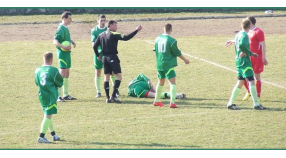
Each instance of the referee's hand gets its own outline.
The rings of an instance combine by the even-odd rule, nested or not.
[[[142,26],[140,25],[138,26],[137,26],[136,30],[139,32],[142,28]]]

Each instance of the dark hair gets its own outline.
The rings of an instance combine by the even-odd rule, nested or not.
[[[250,28],[251,21],[248,19],[243,19],[241,24],[242,24],[243,29],[247,29]]]
[[[49,60],[53,59],[53,53],[49,52],[45,52],[47,53],[44,53],[44,57],[45,61],[51,61]]]
[[[165,24],[164,29],[165,27],[166,32],[168,32],[172,30],[172,25],[170,23],[166,23],[168,24]]]
[[[104,14],[100,14],[98,17],[98,20],[102,18],[105,18],[106,20],[106,16]]]
[[[108,23],[108,27],[109,29],[110,25],[116,24],[118,23],[114,20],[109,20]]]
[[[249,19],[254,26],[256,24],[256,20],[255,17],[251,16],[247,17],[247,19]]]
[[[73,15],[70,13],[72,12],[67,11],[63,12],[61,18],[64,19],[64,18],[67,19],[69,15]]]

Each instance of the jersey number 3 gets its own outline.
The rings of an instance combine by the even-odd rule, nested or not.
[[[46,77],[47,77],[46,73],[41,73],[40,77],[41,79],[40,84],[44,86],[46,83]]]

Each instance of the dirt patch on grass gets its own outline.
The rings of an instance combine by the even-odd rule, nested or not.
[[[172,36],[175,37],[200,36],[206,36],[227,35],[234,36],[234,31],[240,30],[240,23],[243,18],[234,18],[232,19],[207,19],[185,20],[157,21],[142,21],[122,22],[118,22],[118,32],[122,33],[127,34],[134,30],[138,25],[143,25],[143,30],[135,37],[140,38],[155,38],[162,33],[162,29],[165,23],[171,23],[173,26],[173,31]],[[16,25],[1,25],[0,28],[1,31],[0,42],[9,41],[26,41],[53,40],[54,35],[57,28],[58,24],[24,24],[20,25],[14,24]],[[257,19],[257,26],[261,28],[265,32],[266,36],[269,34],[285,34],[286,30],[284,27],[286,23],[285,17],[262,17]],[[69,27],[71,34],[72,39],[76,40],[79,39],[90,39],[90,32],[92,28],[96,25],[96,22],[92,23],[72,23]]]

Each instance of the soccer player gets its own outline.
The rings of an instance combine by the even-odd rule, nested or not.
[[[73,46],[74,48],[76,47],[76,43],[72,40],[71,39],[69,30],[67,26],[72,23],[72,16],[71,12],[67,11],[66,11],[62,13],[62,22],[58,27],[56,33],[54,37],[53,44],[56,46],[57,50],[57,55],[59,63],[59,67],[60,71],[59,71],[63,78],[63,98],[60,96],[62,88],[59,88],[59,94],[58,101],[62,102],[65,100],[75,100],[77,99],[69,95],[68,90],[68,86],[69,70],[71,66],[71,46],[65,46],[61,44],[62,42],[66,41],[70,42]]]
[[[118,90],[122,79],[120,61],[117,55],[118,53],[117,47],[118,45],[118,40],[122,40],[125,41],[129,40],[137,34],[142,28],[140,24],[133,32],[128,35],[124,35],[117,32],[116,33],[117,27],[117,22],[111,19],[108,23],[108,30],[100,34],[98,38],[96,40],[93,48],[96,55],[98,59],[103,61],[105,78],[104,83],[104,87],[107,99],[106,100],[107,103],[123,103],[116,97],[116,93]],[[116,78],[112,95],[110,98],[109,91],[109,80],[110,76],[113,72],[114,73],[116,77]],[[102,49],[102,53],[103,57],[102,58],[99,56],[98,47],[100,45]]]
[[[259,55],[257,58],[251,57],[251,62],[253,67],[254,75],[256,81],[255,83],[257,91],[257,95],[260,99],[261,93],[261,86],[262,88],[261,78],[260,74],[262,73],[264,69],[264,65],[268,65],[268,62],[266,58],[266,47],[264,33],[261,29],[255,26],[256,22],[256,21],[255,17],[251,16],[250,17],[246,17],[251,21],[250,32],[249,30],[248,34],[250,41],[250,51],[258,54]],[[245,82],[244,85],[246,88],[248,92],[245,95],[243,99],[244,101],[248,100],[251,95],[249,89],[247,82]]]
[[[56,134],[54,129],[52,120],[51,119],[53,114],[57,114],[57,106],[58,88],[62,86],[63,84],[63,79],[61,75],[59,73],[58,69],[52,66],[51,66],[53,62],[53,54],[50,52],[46,52],[43,57],[44,61],[44,65],[43,65],[35,70],[35,82],[36,84],[39,88],[38,96],[44,113],[44,117],[42,121],[40,132],[40,135],[38,139],[38,143],[50,143],[50,141],[45,138],[45,136],[47,129],[49,129],[53,138],[54,142],[60,140],[60,137]]]
[[[172,25],[168,23],[169,24],[165,24],[164,28],[164,32],[163,34],[158,36],[155,41],[155,46],[154,50],[156,54],[156,64],[158,74],[159,82],[156,87],[156,92],[155,99],[153,105],[156,106],[164,107],[165,105],[161,102],[159,101],[162,90],[163,87],[165,82],[165,78],[169,79],[170,87],[170,108],[177,108],[177,105],[175,104],[176,92],[176,84],[175,80],[176,74],[174,68],[177,64],[177,57],[181,58],[185,63],[185,64],[189,64],[189,60],[185,58],[177,46],[177,40],[171,37],[170,35],[172,32]]]
[[[238,74],[238,79],[237,83],[234,87],[229,101],[227,104],[227,108],[231,110],[240,110],[234,103],[234,102],[240,91],[242,86],[243,87],[246,77],[249,83],[251,96],[252,96],[253,104],[255,110],[262,110],[267,109],[261,105],[258,101],[257,93],[254,81],[254,75],[253,70],[250,59],[250,56],[258,57],[258,54],[254,53],[251,52],[249,46],[249,38],[247,34],[250,28],[251,22],[247,19],[243,19],[241,23],[242,30],[235,36],[235,46],[236,60],[235,62],[236,64]],[[228,41],[225,46],[228,46],[232,44],[230,43],[234,43],[233,41]]]
[[[128,90],[128,95],[133,97],[144,98],[155,98],[156,92],[152,83],[150,79],[143,74],[141,73],[129,83]],[[170,92],[162,92],[160,96],[161,99],[168,98],[170,98]],[[186,98],[186,94],[178,94],[177,92],[176,97],[176,99]]]
[[[102,61],[97,59],[96,55],[94,53],[94,66],[96,75],[94,79],[95,83],[95,86],[97,90],[97,93],[96,98],[102,97],[101,96],[101,71],[103,67],[103,65]],[[98,25],[91,30],[91,36],[92,48],[94,45],[94,43],[97,38],[101,33],[106,31],[107,29],[107,27],[105,25],[106,20],[106,16],[104,15],[99,15],[98,18]],[[98,50],[99,53],[101,59],[102,57],[101,48],[99,45]],[[114,85],[115,79],[115,77],[112,73],[111,78],[113,82],[113,86]],[[117,96],[119,96],[119,92],[117,92]]]

